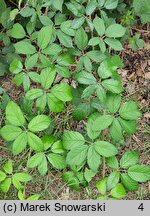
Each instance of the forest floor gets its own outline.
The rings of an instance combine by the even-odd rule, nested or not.
[[[142,38],[145,42],[145,47],[135,52],[132,51],[129,45],[125,45],[125,49],[121,52],[120,51],[120,56],[124,63],[124,67],[118,71],[122,78],[123,83],[125,90],[124,97],[137,100],[139,104],[141,110],[143,114],[141,119],[139,121],[137,132],[132,136],[126,138],[126,146],[121,148],[119,158],[124,151],[124,147],[127,150],[131,149],[139,151],[141,156],[140,160],[142,163],[150,165],[150,107],[150,29],[147,29],[147,26],[142,27],[138,27],[133,30],[134,33],[140,33]],[[79,199],[96,199],[99,195],[95,185],[97,181],[101,179],[99,172],[89,185],[89,186],[85,188],[81,188],[81,192],[77,192],[71,189],[62,181],[61,176],[61,172],[53,170],[49,170],[47,175],[45,177],[41,177],[35,169],[32,173],[33,179],[32,183],[29,183],[27,189],[26,194],[27,196],[36,193],[41,194],[40,199],[45,199],[49,200],[54,199],[66,200]],[[16,87],[12,80],[12,76],[8,74],[7,76],[0,78],[0,86],[5,89],[10,98],[15,101],[19,101],[23,94],[23,89]],[[135,199],[150,199],[150,182],[145,184],[141,184],[138,191],[133,193],[130,192],[126,198],[130,200]],[[9,159],[13,157],[10,152],[6,147],[6,145],[3,140],[0,140],[0,167]],[[21,155],[13,158],[15,162],[15,168],[18,170],[22,170],[26,165],[26,160],[28,156],[27,152]],[[12,188],[9,193],[5,194],[5,195],[0,192],[0,199],[17,199],[17,191]],[[70,118],[71,124],[75,129],[79,131],[84,130],[85,125],[85,121],[77,122]],[[61,118],[61,114],[59,117],[62,122],[63,131],[67,124],[63,124],[63,113]],[[0,121],[2,123],[4,119],[2,118]]]

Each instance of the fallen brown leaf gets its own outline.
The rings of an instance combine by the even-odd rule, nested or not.
[[[150,80],[150,72],[149,72],[145,74],[145,79]]]
[[[150,118],[150,113],[145,113],[144,116],[146,118]]]

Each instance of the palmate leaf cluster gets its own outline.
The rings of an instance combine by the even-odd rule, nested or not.
[[[19,155],[26,151],[29,156],[26,162],[26,168],[29,173],[33,169],[37,169],[41,176],[47,175],[49,169],[62,170],[62,180],[74,189],[80,190],[82,184],[85,188],[97,173],[101,175],[104,162],[111,169],[111,173],[96,184],[101,195],[100,199],[123,199],[126,195],[126,191],[137,191],[139,183],[148,181],[150,177],[150,167],[139,163],[139,153],[134,151],[125,151],[119,163],[118,159],[119,149],[125,146],[125,136],[130,136],[136,132],[137,120],[141,115],[136,101],[130,100],[124,101],[123,94],[124,89],[121,78],[118,72],[119,68],[123,67],[123,63],[118,55],[123,49],[124,42],[129,35],[128,27],[121,24],[118,20],[125,11],[126,6],[123,1],[113,0],[95,0],[87,1],[83,0],[69,1],[57,0],[53,1],[41,0],[21,2],[16,3],[16,8],[7,8],[6,3],[2,1],[3,12],[1,13],[0,20],[1,25],[4,30],[0,34],[0,39],[3,43],[0,75],[2,75],[7,71],[12,75],[14,84],[23,91],[22,103],[11,101],[7,94],[3,96],[3,100],[7,99],[1,108],[5,114],[5,122],[0,131],[1,136],[8,144],[9,148],[14,156]],[[0,173],[0,189],[6,193],[12,183],[17,190],[19,199],[26,199],[25,193],[25,185],[21,186],[21,182],[32,181],[31,176],[24,172],[14,174],[11,167],[12,161],[8,161]],[[86,124],[84,133],[66,128],[58,133],[57,120],[58,115],[66,117],[71,106],[71,118],[77,121],[85,120]],[[27,199],[38,199],[40,195],[33,195]],[[6,170],[6,166],[11,168],[11,173]],[[113,12],[118,14],[114,19]],[[1,89],[2,93],[6,91]]]

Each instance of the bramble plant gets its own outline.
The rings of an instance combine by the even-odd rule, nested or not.
[[[21,183],[26,183],[32,180],[31,174],[30,176],[28,173],[22,172],[17,173],[13,172],[13,167],[12,162],[10,159],[3,167],[3,171],[0,171],[0,179],[1,185],[0,183],[0,188],[2,192],[7,193],[9,190],[12,183],[13,185],[16,189],[21,191],[22,189],[23,191],[24,187]]]
[[[128,191],[137,191],[140,183],[150,180],[150,167],[139,163],[139,152],[130,150],[123,153],[120,160],[120,147],[126,145],[125,136],[130,136],[136,132],[137,122],[142,115],[136,101],[124,98],[124,89],[121,76],[118,72],[124,65],[119,55],[123,48],[125,40],[129,42],[133,51],[143,47],[144,43],[139,34],[131,35],[129,30],[136,15],[140,12],[140,16],[143,23],[149,22],[148,10],[145,6],[142,10],[139,6],[139,0],[134,0],[130,7],[121,0],[99,0],[51,1],[43,0],[15,1],[12,8],[7,6],[6,2],[2,0],[0,11],[0,22],[1,26],[0,39],[2,46],[0,65],[0,76],[8,74],[13,77],[14,84],[22,90],[20,105],[9,97],[5,89],[0,88],[2,102],[0,108],[5,115],[0,134],[7,143],[13,156],[22,155],[25,150],[27,154],[26,168],[29,173],[13,171],[12,164],[16,161],[9,160],[3,167],[3,171],[0,171],[0,191],[7,193],[12,183],[18,191],[18,199],[23,200],[36,200],[40,198],[39,193],[31,196],[26,196],[27,184],[21,185],[33,179],[30,174],[36,167],[41,176],[46,176],[49,169],[61,170],[63,180],[67,185],[76,190],[80,190],[81,186],[87,187],[97,173],[104,177],[95,185],[101,194],[98,199],[102,200],[109,199],[124,199]],[[57,123],[57,116],[62,115],[71,115],[76,121],[85,120],[85,132],[76,131],[70,126],[58,132]],[[110,174],[105,172],[106,167],[110,168]],[[67,114],[69,106],[71,113]]]
[[[146,182],[150,177],[150,171],[149,167],[142,164],[138,164],[139,160],[139,156],[138,152],[134,151],[128,151],[123,154],[123,155],[120,160],[120,164],[118,161],[116,157],[112,157],[106,158],[106,164],[109,168],[113,169],[109,176],[104,178],[98,182],[97,182],[96,186],[98,190],[101,194],[102,196],[96,199],[104,200],[108,198],[111,199],[108,194],[107,196],[107,191],[111,191],[110,192],[111,197],[118,199],[122,198],[126,196],[126,191],[137,191],[139,186],[139,183],[144,182]]]

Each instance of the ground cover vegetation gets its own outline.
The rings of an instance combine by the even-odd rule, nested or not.
[[[0,199],[19,199],[23,200],[50,199],[65,199],[65,195],[60,197],[58,191],[68,190],[75,194],[83,193],[87,195],[79,197],[75,195],[75,199],[85,199],[89,198],[102,200],[111,199],[128,199],[130,192],[134,196],[140,189],[143,182],[147,184],[150,179],[150,171],[149,162],[140,161],[142,156],[148,159],[148,144],[142,146],[142,154],[140,149],[129,146],[132,138],[136,138],[135,134],[144,111],[141,107],[136,96],[128,95],[125,80],[122,73],[125,63],[123,56],[128,45],[132,54],[144,49],[144,37],[141,38],[140,32],[148,32],[148,30],[133,31],[138,22],[140,26],[148,26],[150,19],[150,0],[139,1],[107,0],[25,0],[8,1],[0,0],[0,76],[3,82],[0,88],[1,100],[0,107],[1,126],[0,133],[2,140],[1,150],[0,189]],[[57,187],[57,196],[52,196],[48,185],[54,183],[59,186],[59,181],[63,181],[61,188]],[[14,98],[5,86],[10,78],[13,92],[17,94]],[[38,188],[37,176],[42,183]],[[96,196],[90,195],[96,191]]]

